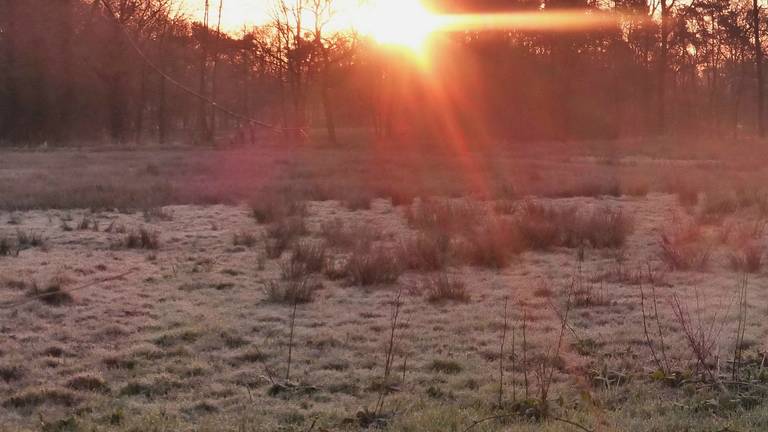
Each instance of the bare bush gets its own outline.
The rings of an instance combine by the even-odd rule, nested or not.
[[[434,302],[448,300],[462,302],[467,302],[471,299],[466,288],[466,284],[461,280],[444,273],[441,273],[435,276],[425,278],[421,285],[427,297],[427,301]]]
[[[672,295],[671,305],[674,316],[682,331],[689,348],[696,359],[696,370],[704,374],[713,381],[717,380],[714,361],[716,354],[716,348],[719,337],[725,325],[726,313],[720,318],[716,312],[709,321],[703,319],[697,290],[696,295],[696,302],[695,319],[691,314],[688,305],[675,294]]]

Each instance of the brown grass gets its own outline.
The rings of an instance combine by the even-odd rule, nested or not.
[[[711,247],[705,240],[700,226],[692,223],[674,226],[671,230],[661,235],[660,253],[658,257],[672,270],[699,270],[703,269],[708,265],[711,254]]]
[[[380,284],[390,284],[396,282],[402,273],[402,266],[396,254],[382,247],[373,247],[366,250],[360,249],[353,251],[345,266],[345,273],[351,284],[359,286],[368,286]]]
[[[137,230],[134,230],[128,233],[118,245],[123,248],[130,249],[139,249],[156,250],[160,248],[160,235],[158,231],[151,230],[145,227],[142,227]]]
[[[254,219],[260,223],[269,223],[278,222],[283,219],[292,216],[303,216],[306,211],[306,204],[294,194],[274,191],[263,192],[250,200],[251,213]]]
[[[422,283],[421,287],[424,292],[429,302],[451,301],[462,302],[470,302],[470,296],[468,292],[464,281],[444,273],[440,273],[434,276],[425,278]]]
[[[313,302],[314,293],[318,288],[317,284],[313,284],[306,278],[298,279],[283,281],[269,281],[264,284],[264,290],[267,302],[285,304],[300,304]]]
[[[61,275],[59,275],[52,278],[40,289],[37,284],[33,282],[32,287],[28,292],[28,296],[33,297],[46,304],[53,306],[60,306],[72,303],[74,299],[70,293],[66,291],[66,286],[72,283],[71,278]]]
[[[326,245],[320,241],[313,241],[305,240],[296,243],[291,256],[291,261],[299,263],[304,267],[307,272],[312,273],[321,273],[326,266],[326,262],[329,258]]]
[[[303,216],[291,216],[280,220],[270,225],[267,230],[266,249],[267,256],[272,259],[278,258],[282,255],[284,251],[291,247],[296,240],[307,233],[307,230]]]
[[[425,232],[417,233],[415,237],[409,240],[402,242],[399,251],[400,259],[407,269],[421,271],[433,271],[443,269],[447,264],[450,255],[451,241],[447,235],[435,230]]]

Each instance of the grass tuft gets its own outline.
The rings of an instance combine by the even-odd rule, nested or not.
[[[299,280],[277,281],[273,280],[265,283],[264,290],[268,302],[282,304],[302,304],[312,302],[314,297],[314,291],[318,289],[318,285],[310,283],[306,278]]]
[[[160,239],[159,232],[155,231],[151,231],[145,227],[143,227],[127,234],[123,239],[121,246],[127,249],[138,249],[157,250],[160,246]]]
[[[470,302],[470,297],[466,288],[466,284],[461,280],[443,273],[441,273],[435,276],[427,278],[423,281],[422,286],[429,302],[451,301],[464,302]]]
[[[397,256],[392,252],[381,247],[376,247],[366,250],[357,250],[352,253],[345,266],[345,272],[351,284],[361,286],[367,286],[379,284],[390,284],[396,282],[402,273],[403,269]]]
[[[32,283],[32,289],[28,291],[28,296],[35,297],[43,303],[53,306],[60,306],[69,304],[73,302],[73,296],[64,288],[72,281],[67,277],[62,275],[58,275],[49,280],[47,284],[43,288],[39,288],[36,283]]]

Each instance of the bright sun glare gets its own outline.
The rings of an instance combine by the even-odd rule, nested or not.
[[[438,16],[430,11],[418,0],[377,0],[360,8],[354,20],[354,27],[361,33],[371,37],[381,44],[404,47],[418,53],[423,52],[430,36],[438,27]]]

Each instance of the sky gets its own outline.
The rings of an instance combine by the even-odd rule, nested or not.
[[[272,10],[273,0],[223,0],[222,23],[222,27],[225,31],[232,32],[240,30],[245,25],[261,24],[269,20],[271,8]],[[203,21],[204,8],[205,0],[184,0],[184,10],[195,20]],[[361,0],[336,0],[335,3],[340,16],[357,6]],[[215,26],[217,21],[217,17],[220,0],[209,0],[210,4],[210,25]]]

